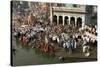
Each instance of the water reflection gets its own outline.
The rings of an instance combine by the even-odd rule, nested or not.
[[[15,41],[12,43],[17,46],[14,46],[17,48],[12,50],[13,52],[13,57],[12,61],[13,59],[13,64],[14,66],[27,65],[35,65],[44,64],[48,64],[63,63],[75,62],[79,61],[77,62],[86,61],[91,61],[92,59],[92,61],[97,59],[89,58],[82,58],[70,57],[66,56],[68,57],[64,58],[64,61],[62,57],[55,56],[55,54],[42,52],[41,50],[36,48],[32,48],[32,46],[23,44],[20,42],[19,41],[17,38],[15,43]],[[60,59],[61,57],[61,61]]]
[[[40,64],[53,64],[51,63],[55,64],[53,63],[59,63],[60,62],[57,57],[53,54],[45,53],[40,50],[36,48],[32,48],[32,47],[28,45],[25,45],[21,44],[17,39],[16,41],[16,49],[17,50],[13,51],[13,63],[15,66],[18,65],[27,65]],[[23,62],[22,63],[22,61],[23,61]]]

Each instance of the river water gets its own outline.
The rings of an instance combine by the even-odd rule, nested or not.
[[[59,63],[62,62],[58,60],[58,58],[53,55],[48,54],[46,53],[42,53],[39,49],[33,48],[26,46],[22,46],[22,44],[17,41],[13,41],[13,45],[15,46],[16,50],[17,51],[13,52],[13,59],[12,57],[13,64],[14,66],[27,65],[31,65],[44,64],[50,64]]]
[[[52,64],[65,62],[69,63],[70,62],[79,62],[83,61],[81,62],[86,61],[93,61],[97,59],[91,59],[87,58],[81,59],[83,58],[66,58],[65,61],[62,61],[58,59],[58,57],[53,55],[41,52],[39,49],[34,48],[27,46],[24,45],[24,46],[17,40],[13,38],[12,41],[12,47],[13,45],[16,49],[16,51],[14,52],[12,52],[12,62],[13,66],[20,66],[31,65],[35,65],[48,64]]]

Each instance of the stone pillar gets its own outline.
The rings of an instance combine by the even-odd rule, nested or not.
[[[57,14],[57,26],[59,23],[59,16]]]
[[[77,18],[75,18],[75,27],[77,27]]]
[[[63,17],[63,27],[65,23],[64,20],[64,15]]]
[[[69,18],[68,21],[68,25],[70,25],[70,17],[67,18]]]
[[[84,29],[85,27],[86,18],[88,21],[88,17],[85,18],[85,14],[83,17],[82,15],[82,27],[80,28]]]

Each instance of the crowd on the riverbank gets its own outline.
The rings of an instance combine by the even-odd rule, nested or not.
[[[37,8],[36,4],[35,6],[34,4],[34,9],[31,13],[30,11],[28,16],[27,14],[23,16],[19,15],[21,16],[15,20],[17,22],[13,23],[13,18],[12,21],[12,35],[18,39],[19,39],[19,40],[23,45],[27,45],[32,47],[33,48],[37,48],[44,52],[53,53],[53,54],[58,50],[54,49],[56,48],[55,45],[61,47],[65,49],[65,51],[69,53],[69,54],[73,53],[77,48],[78,50],[78,47],[81,47],[83,53],[87,56],[89,56],[91,53],[90,48],[91,50],[92,45],[97,45],[97,41],[92,39],[92,38],[86,35],[85,36],[83,32],[82,34],[80,30],[79,32],[79,29],[71,27],[70,25],[66,25],[64,26],[60,24],[58,25],[53,24],[53,21],[51,24],[50,21],[49,16],[45,13],[49,13],[48,12],[44,12],[44,11],[40,9],[42,8]],[[19,25],[17,26],[16,27],[16,23]]]
[[[16,28],[15,26],[13,30],[13,35],[19,39],[23,45],[28,45],[33,47],[31,48],[39,48],[41,51],[46,52],[55,53],[56,49],[55,50],[55,45],[59,45],[57,46],[64,48],[66,52],[67,52],[70,54],[72,53],[77,49],[79,48],[76,48],[81,46],[83,50],[83,53],[87,54],[89,57],[90,53],[89,49],[90,49],[92,44],[95,44],[96,46],[96,41],[94,40],[93,42],[92,38],[91,38],[88,36],[82,34],[78,31],[79,32],[73,32],[73,28],[72,30],[70,26],[55,25],[51,24],[53,25],[50,24],[41,24],[41,22],[37,20],[36,22],[37,22],[34,26],[26,25],[21,25],[21,26]],[[45,23],[45,21],[43,22]]]

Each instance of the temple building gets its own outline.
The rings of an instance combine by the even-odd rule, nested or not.
[[[13,8],[14,10],[13,11],[15,14],[18,13],[18,15],[25,15],[23,16],[27,15],[25,16],[29,15],[30,12],[33,13],[34,17],[35,15],[38,20],[42,20],[45,21],[50,15],[50,19],[51,23],[53,23],[57,25],[60,24],[64,25],[62,26],[68,25],[80,28],[84,28],[86,25],[91,26],[97,26],[97,6],[93,5],[85,5],[75,4],[59,3],[41,3],[37,2],[33,3],[35,2],[20,1],[14,1],[13,4],[14,5]]]
[[[77,27],[81,28],[79,27],[84,27],[86,23],[87,25],[92,24],[94,25],[94,22],[96,26],[97,22],[98,21],[94,21],[98,19],[95,18],[94,20],[93,15],[94,17],[98,15],[95,14],[97,14],[97,10],[96,6],[86,5],[88,6],[83,5],[73,4],[60,4],[62,3],[58,4],[60,3],[56,4],[52,3],[54,4],[51,4],[51,5],[50,9],[51,7],[50,14],[51,18],[51,22],[55,24],[62,24],[64,26],[65,25],[69,25]]]

